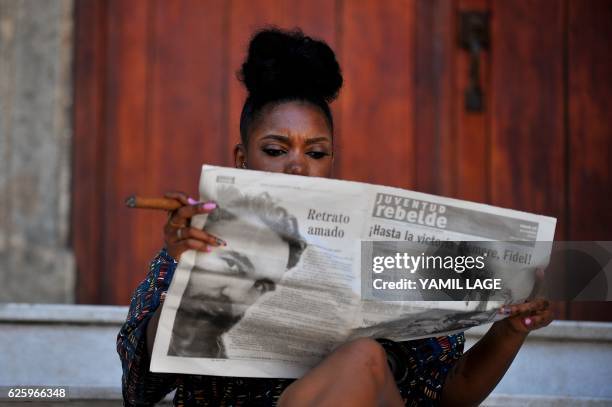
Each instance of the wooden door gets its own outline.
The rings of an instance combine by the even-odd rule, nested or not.
[[[127,211],[122,200],[130,193],[157,195],[174,188],[196,194],[201,163],[232,165],[231,149],[238,139],[238,120],[245,93],[235,76],[254,30],[270,23],[286,28],[300,26],[307,34],[324,39],[336,50],[346,82],[332,109],[337,123],[337,149],[335,177],[403,187],[558,217],[557,239],[608,239],[612,225],[612,182],[607,164],[612,161],[612,139],[610,122],[612,11],[612,1],[546,0],[493,1],[489,0],[308,0],[213,1],[177,0],[92,1],[76,0],[75,118],[73,188],[73,244],[78,261],[78,302],[127,304],[131,293],[146,272],[148,261],[161,246],[164,214]],[[458,45],[459,15],[465,11],[489,12],[490,47],[478,56],[484,111],[476,113],[466,111],[464,93],[469,83],[470,55]],[[556,307],[562,318],[610,320],[610,305],[563,304]]]

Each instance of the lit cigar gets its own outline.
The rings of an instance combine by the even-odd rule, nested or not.
[[[175,199],[171,198],[161,198],[141,197],[134,195],[130,195],[125,201],[126,206],[130,208],[142,208],[164,210],[168,211],[172,211],[179,208],[184,205],[179,201]]]

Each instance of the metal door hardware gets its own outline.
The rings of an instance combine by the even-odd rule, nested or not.
[[[468,86],[464,93],[466,110],[470,112],[480,112],[484,111],[484,101],[482,89],[480,85],[480,53],[484,50],[488,50],[490,45],[489,22],[489,12],[466,11],[459,14],[459,45],[470,53],[469,79]]]

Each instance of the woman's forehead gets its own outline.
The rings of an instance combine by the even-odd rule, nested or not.
[[[290,136],[295,135],[306,137],[328,137],[331,142],[331,137],[329,125],[325,116],[321,109],[311,103],[302,101],[293,101],[272,105],[268,108],[264,108],[261,117],[256,124],[253,133],[262,136],[266,134],[273,133]]]

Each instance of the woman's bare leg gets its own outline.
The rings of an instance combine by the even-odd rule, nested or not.
[[[335,406],[404,406],[403,402],[387,363],[385,351],[379,343],[371,339],[362,338],[345,344],[337,349],[303,377],[290,385],[282,394],[278,404],[280,407]]]

